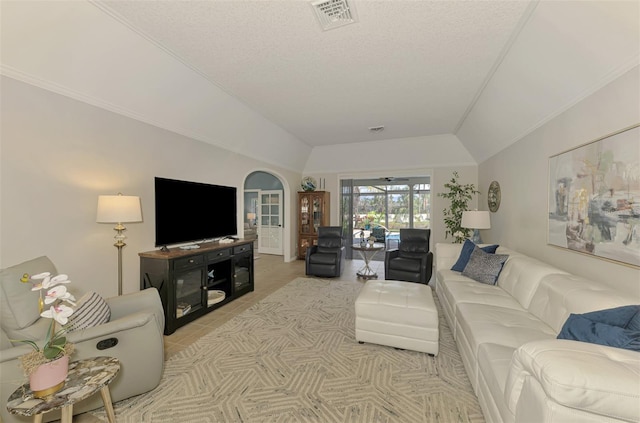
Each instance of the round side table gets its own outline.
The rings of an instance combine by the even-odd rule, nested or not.
[[[369,265],[370,262],[379,250],[380,251],[385,248],[384,244],[379,243],[375,243],[372,245],[366,244],[364,247],[359,244],[353,244],[351,249],[358,251],[365,263],[364,267],[357,272],[357,276],[362,278],[366,280],[379,277],[377,274]]]
[[[59,391],[44,398],[35,398],[27,382],[16,390],[9,398],[7,402],[7,409],[11,414],[34,417],[34,423],[41,423],[43,414],[61,408],[61,423],[71,423],[73,414],[73,404],[89,397],[99,391],[102,397],[109,422],[115,423],[115,415],[108,385],[116,376],[120,369],[119,359],[112,357],[94,357],[76,361],[70,363],[68,375],[63,388]]]

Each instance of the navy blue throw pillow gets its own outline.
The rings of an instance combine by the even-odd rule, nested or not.
[[[471,241],[468,238],[464,243],[462,247],[460,255],[456,263],[452,266],[451,270],[462,272],[466,266],[476,245]],[[493,254],[497,251],[498,245],[488,245],[490,246],[480,247],[485,253]]]
[[[556,338],[574,340],[636,351],[640,351],[640,331],[638,327],[638,321],[640,314],[640,305],[632,305],[582,314],[571,314]]]

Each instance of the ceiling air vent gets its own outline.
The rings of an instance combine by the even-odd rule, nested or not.
[[[311,3],[322,28],[326,30],[332,29],[357,22],[356,21],[355,9],[349,4],[347,0],[319,0]]]
[[[378,126],[374,127],[370,127],[368,128],[370,132],[375,133],[381,132],[386,128],[383,126]]]

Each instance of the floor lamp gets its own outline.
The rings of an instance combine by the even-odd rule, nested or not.
[[[489,211],[479,211],[477,210],[473,211],[463,211],[461,222],[461,228],[467,228],[475,230],[471,239],[475,244],[480,244],[482,241],[480,236],[479,229],[490,229],[490,216]]]
[[[101,223],[116,223],[114,229],[117,233],[114,238],[117,241],[113,244],[118,250],[118,295],[122,295],[122,248],[126,245],[124,241],[126,237],[123,233],[126,229],[123,223],[142,222],[142,216],[139,196],[126,196],[119,194],[117,195],[100,195],[98,199],[97,214],[96,222]]]

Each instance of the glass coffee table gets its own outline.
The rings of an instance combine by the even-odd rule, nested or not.
[[[384,250],[385,246],[381,243],[374,243],[373,245],[367,244],[364,247],[359,244],[353,244],[352,249],[359,252],[361,256],[365,263],[364,267],[362,268],[356,273],[358,277],[365,279],[372,279],[378,277],[377,273],[370,267],[369,263],[378,252]]]

